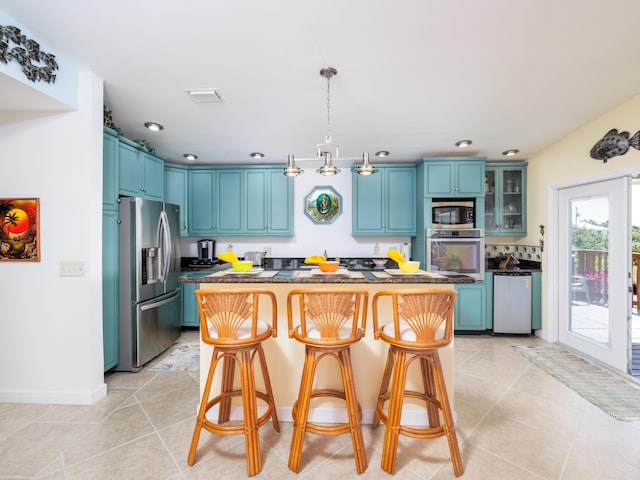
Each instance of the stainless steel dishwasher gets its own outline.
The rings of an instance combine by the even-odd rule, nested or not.
[[[493,301],[493,332],[504,334],[531,334],[532,326],[531,320],[532,284],[532,275],[528,272],[506,271],[504,272],[494,272],[493,277],[494,296]]]

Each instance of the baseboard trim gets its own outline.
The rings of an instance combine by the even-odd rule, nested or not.
[[[94,390],[89,392],[47,391],[24,391],[0,390],[0,403],[16,403],[51,404],[74,405],[92,405],[107,395],[107,386],[104,382]]]

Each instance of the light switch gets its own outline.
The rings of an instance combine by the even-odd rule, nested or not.
[[[83,261],[60,261],[59,274],[62,278],[62,276],[85,276],[85,267]]]

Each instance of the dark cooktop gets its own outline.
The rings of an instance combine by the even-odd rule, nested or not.
[[[211,268],[222,263],[220,260],[216,259],[212,260],[199,259],[198,257],[181,257],[181,269],[202,269]]]

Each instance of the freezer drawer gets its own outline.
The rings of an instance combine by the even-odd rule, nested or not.
[[[181,331],[181,298],[180,289],[170,293],[142,303],[132,305],[124,313],[121,308],[119,336],[119,362],[115,369],[117,371],[139,371],[143,365],[164,351],[179,339]]]
[[[493,280],[494,297],[493,302],[493,332],[511,334],[530,334],[532,329],[531,316],[532,290],[532,277],[530,273],[494,273]]]
[[[165,350],[179,339],[181,324],[180,319],[181,299],[179,291],[142,304],[138,305],[136,349],[133,366],[140,367]]]

